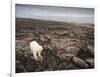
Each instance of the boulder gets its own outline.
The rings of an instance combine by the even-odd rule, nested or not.
[[[65,49],[66,53],[70,54],[74,54],[72,55],[75,56],[79,53],[80,49],[80,48],[72,46],[70,48],[70,46],[66,48]]]
[[[60,53],[56,55],[58,56],[58,57],[63,60],[67,61],[71,61],[71,59],[72,59],[74,55],[73,54],[61,53]]]
[[[90,59],[86,59],[86,61],[89,66],[90,67],[94,67],[94,59],[92,58],[88,58]]]
[[[87,68],[88,66],[88,64],[83,60],[77,57],[73,57],[72,61],[77,65],[82,68]]]
[[[94,56],[94,47],[89,45],[88,45],[87,49],[88,47],[88,51],[87,51],[90,55]]]
[[[43,42],[46,42],[47,40],[44,36],[40,36],[40,40]]]

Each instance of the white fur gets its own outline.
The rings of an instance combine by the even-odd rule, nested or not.
[[[39,45],[36,41],[32,41],[31,43],[30,41],[30,48],[33,54],[35,60],[38,61],[36,60],[41,60],[41,62],[43,58],[41,54],[41,53],[43,49],[43,47]]]

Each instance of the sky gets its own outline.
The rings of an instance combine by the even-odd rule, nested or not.
[[[30,5],[20,4],[16,4],[15,10],[15,14],[16,18],[28,18],[35,19],[50,20],[54,21],[67,22],[72,22],[87,23],[94,23],[94,9],[92,8],[86,8],[72,7],[63,7],[59,6],[61,7],[57,6],[50,6],[36,5]]]

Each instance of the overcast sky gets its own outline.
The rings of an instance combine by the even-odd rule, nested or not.
[[[26,18],[41,19],[48,20],[59,21],[70,22],[74,22],[89,23],[94,23],[94,9],[92,8],[82,8],[68,7],[64,7],[50,6],[36,5],[28,5],[16,4],[16,10],[15,8],[16,14],[16,18]]]

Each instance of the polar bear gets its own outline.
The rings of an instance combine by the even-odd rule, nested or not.
[[[41,54],[42,50],[43,52],[43,47],[39,45],[37,41],[31,41],[30,43],[30,47],[31,51],[33,54],[35,60],[38,61],[42,61],[43,59],[42,55]]]

